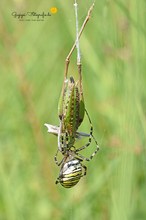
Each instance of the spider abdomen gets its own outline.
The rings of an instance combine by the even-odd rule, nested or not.
[[[64,187],[66,188],[70,188],[76,185],[79,181],[82,176],[82,163],[81,165],[80,160],[76,159],[73,159],[69,161],[64,164],[63,165],[61,169],[60,174],[58,178],[58,182]]]

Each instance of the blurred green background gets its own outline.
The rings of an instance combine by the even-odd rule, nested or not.
[[[58,119],[57,106],[63,80],[63,76],[65,59],[75,39],[75,22],[73,1],[64,1],[54,0],[44,1],[32,0],[28,1],[24,0],[1,0],[0,5],[0,220],[65,220],[69,219],[78,220],[94,219],[105,220],[142,220],[146,219],[146,127],[146,0],[109,0],[95,1],[95,6],[90,20],[81,36],[80,43],[82,58],[83,80],[85,103],[94,127],[94,135],[97,139],[100,146],[100,151],[90,163],[86,162],[88,169],[87,176],[81,179],[79,183],[72,189],[66,189],[59,185],[55,185],[55,180],[60,172],[53,159],[57,149],[57,141],[56,137],[47,133],[44,123],[58,125]],[[58,9],[57,13],[45,18],[44,21],[20,21],[12,16],[12,12],[24,12],[31,11],[47,13],[52,6]],[[93,0],[79,0],[79,25],[81,25]],[[72,57],[69,71],[70,75],[77,76],[76,59],[76,50]],[[79,130],[88,132],[90,128],[87,118]],[[88,153],[94,152],[95,148],[92,144]]]

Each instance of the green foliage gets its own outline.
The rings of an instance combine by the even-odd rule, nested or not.
[[[61,1],[57,0],[43,1],[8,0],[0,2],[0,111],[1,115],[0,120],[1,127],[0,132],[0,220],[46,220],[50,219],[61,220],[73,219],[126,220],[146,220],[146,211],[145,207],[146,199],[146,174],[145,170],[146,162],[146,94],[145,90],[146,80],[146,42],[146,2],[133,0],[114,0],[95,1],[95,7],[90,20],[81,37],[80,42],[82,57],[83,81],[85,104],[93,123],[94,129],[94,134],[100,144],[100,151],[90,163],[86,163],[88,168],[87,176],[81,179],[79,183],[72,189],[65,189],[55,183],[59,170],[54,161],[54,157],[57,147],[57,141],[56,137],[48,134],[43,124],[48,123],[57,125],[59,121],[57,110],[58,102],[63,80],[64,67],[65,59],[75,39],[75,22],[73,1]],[[19,21],[10,14],[14,11],[23,12],[31,11],[46,12],[53,6],[58,7],[58,12],[42,21]],[[79,1],[79,21],[81,25],[92,2],[91,0]],[[77,78],[76,53],[74,53],[70,65],[70,74]],[[89,128],[88,120],[85,119],[80,131],[88,132]],[[89,151],[93,152],[92,145]]]

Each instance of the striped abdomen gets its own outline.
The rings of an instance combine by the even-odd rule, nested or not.
[[[62,186],[66,188],[70,188],[77,184],[82,176],[82,166],[80,162],[81,161],[77,159],[73,159],[69,161],[65,163],[64,163],[61,169],[60,174],[58,180]]]

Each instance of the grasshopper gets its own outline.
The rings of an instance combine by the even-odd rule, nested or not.
[[[61,95],[60,98],[58,109],[60,123],[58,139],[58,146],[59,150],[63,153],[72,146],[75,142],[76,133],[78,129],[84,118],[85,111],[85,107],[83,98],[83,94],[80,90],[78,86],[78,81],[76,84],[73,77],[70,77],[69,80],[65,80],[65,86]]]
[[[93,127],[88,113],[85,107],[83,93],[82,81],[81,66],[80,58],[77,63],[79,78],[79,80],[75,82],[74,78],[72,76],[68,78],[68,69],[71,56],[74,50],[77,46],[78,40],[82,32],[90,17],[94,4],[92,4],[84,21],[80,31],[76,40],[71,50],[66,59],[65,67],[64,80],[58,106],[59,126],[55,126],[48,124],[44,124],[48,128],[48,132],[58,136],[58,149],[56,154],[54,158],[57,165],[61,167],[59,176],[56,181],[56,184],[60,183],[63,187],[68,188],[72,187],[77,184],[82,176],[86,175],[86,170],[87,170],[86,166],[82,164],[83,160],[90,161],[98,151],[99,147],[97,142],[93,135]],[[93,139],[96,145],[96,149],[89,158],[87,158],[78,153],[80,151],[88,147],[91,143],[92,139]],[[86,112],[90,125],[90,133],[88,134],[82,132],[78,132],[79,127],[83,121]],[[74,146],[77,138],[79,139],[83,137],[88,137],[88,141],[85,145],[78,148]],[[58,152],[62,152],[63,157],[60,163],[57,159]],[[83,171],[84,168],[84,173]]]

